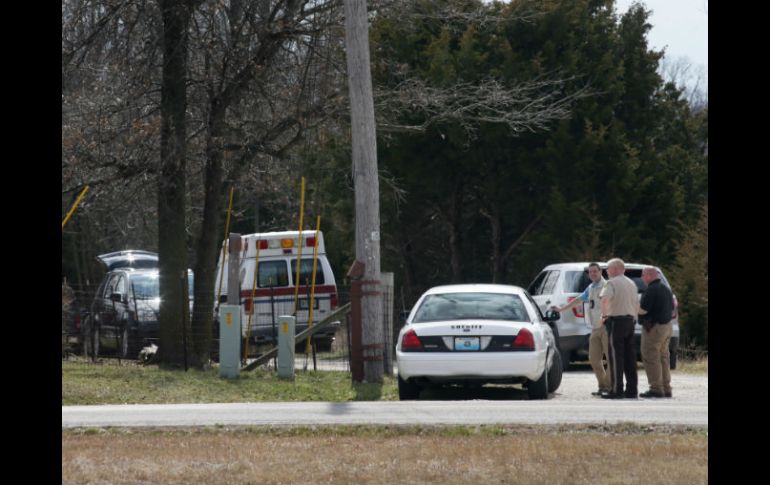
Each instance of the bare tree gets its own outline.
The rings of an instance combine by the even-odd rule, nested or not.
[[[547,129],[550,122],[569,117],[571,105],[577,100],[590,95],[590,90],[584,88],[568,95],[562,95],[562,86],[573,78],[561,79],[554,77],[550,79],[541,79],[525,82],[513,87],[505,87],[497,80],[487,79],[479,83],[459,83],[447,88],[434,87],[419,79],[407,79],[393,89],[380,89],[377,93],[378,125],[384,132],[423,132],[432,125],[450,122],[456,123],[472,135],[482,123],[498,123],[506,125],[514,133]],[[422,123],[405,125],[399,121],[405,113],[416,114],[422,119]]]
[[[273,161],[286,157],[288,150],[301,140],[305,130],[323,118],[329,97],[317,88],[314,77],[322,70],[317,55],[324,50],[323,40],[335,15],[336,1],[279,0],[275,1],[214,3],[205,5],[195,14],[194,41],[196,46],[193,67],[195,78],[193,90],[205,101],[198,107],[203,119],[200,130],[204,135],[204,155],[203,188],[205,195],[202,219],[196,242],[195,291],[192,331],[194,338],[194,366],[206,366],[211,343],[217,257],[221,234],[220,224],[225,180],[245,180],[255,164],[277,166]],[[255,197],[260,187],[250,183],[244,191],[247,198]],[[291,172],[284,167],[284,189]]]
[[[680,57],[670,61],[668,57],[664,57],[661,62],[660,69],[661,76],[668,82],[675,84],[682,92],[690,107],[693,112],[698,112],[708,106],[708,98],[706,74],[704,66],[700,65],[694,65],[688,57]]]
[[[160,131],[159,104],[160,42],[161,18],[156,2],[137,0],[63,0],[62,7],[62,199],[67,200],[87,184],[92,188],[78,211],[78,220],[62,234],[64,239],[78,251],[63,253],[63,267],[71,267],[71,281],[82,289],[96,284],[101,276],[95,266],[92,272],[93,255],[117,249],[136,248],[156,250],[157,232],[157,188],[155,184]]]

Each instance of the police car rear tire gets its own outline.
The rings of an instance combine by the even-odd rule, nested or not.
[[[419,398],[421,387],[413,383],[403,380],[399,374],[398,379],[398,384],[399,400],[414,400]]]
[[[557,350],[555,350],[553,358],[553,363],[549,371],[548,380],[548,392],[551,393],[555,392],[559,387],[561,383],[563,374],[562,360],[561,353]]]
[[[547,399],[548,395],[549,388],[548,379],[549,371],[546,367],[543,372],[540,378],[535,381],[529,381],[527,388],[528,394],[529,399],[535,399],[539,400],[543,399]]]

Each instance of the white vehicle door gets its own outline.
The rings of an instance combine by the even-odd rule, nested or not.
[[[558,279],[560,274],[560,270],[549,270],[547,271],[543,271],[536,279],[530,287],[529,291],[542,313],[546,312],[550,306],[559,304],[555,300],[554,293]]]

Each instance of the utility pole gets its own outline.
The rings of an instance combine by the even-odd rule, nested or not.
[[[383,347],[382,296],[380,290],[380,242],[379,187],[377,163],[376,130],[370,64],[367,9],[365,0],[344,0],[345,26],[345,41],[350,97],[352,140],[352,165],[355,193],[355,238],[356,260],[364,265],[361,293],[362,329],[361,336],[364,367],[364,381],[371,383],[383,383]]]

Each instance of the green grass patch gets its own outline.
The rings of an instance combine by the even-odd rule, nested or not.
[[[241,373],[238,379],[220,379],[218,369],[180,371],[160,369],[157,365],[141,366],[133,362],[121,362],[106,360],[96,364],[85,361],[62,361],[62,405],[117,404],[212,403],[273,401],[329,401],[334,402],[364,400],[398,400],[395,379],[385,375],[383,384],[352,384],[350,372],[334,371],[296,371],[294,381],[280,380],[274,371],[262,369]]]

